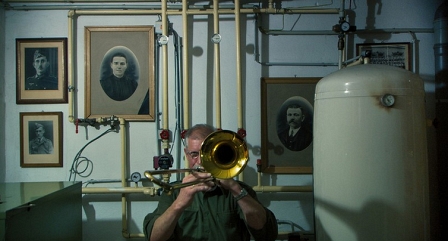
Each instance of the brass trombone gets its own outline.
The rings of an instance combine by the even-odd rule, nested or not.
[[[197,184],[204,181],[172,184],[167,183],[153,176],[158,174],[181,173],[198,171],[211,173],[212,177],[209,181],[214,181],[216,178],[221,179],[228,179],[236,176],[243,171],[248,161],[248,151],[246,143],[240,135],[234,132],[227,130],[219,130],[208,135],[201,145],[200,154],[202,167],[186,169],[181,169],[145,171],[144,174],[150,181],[158,185],[164,189],[169,195],[173,190]]]

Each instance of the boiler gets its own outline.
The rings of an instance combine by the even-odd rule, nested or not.
[[[416,240],[429,240],[429,211],[427,149],[424,87],[422,79],[412,72],[388,65],[366,64],[344,68],[329,75],[319,81],[316,87],[314,107],[313,146],[314,166],[313,171],[315,207],[315,224],[316,240],[372,241],[385,240],[403,241]]]

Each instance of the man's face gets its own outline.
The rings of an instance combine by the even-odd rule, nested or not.
[[[40,127],[35,130],[37,138],[42,138],[44,133],[45,133],[45,132],[42,127]]]
[[[118,57],[114,57],[111,63],[111,67],[114,75],[119,78],[123,77],[127,68],[127,63],[126,58],[117,56]]]
[[[42,56],[40,57],[38,57],[34,60],[33,65],[36,70],[36,74],[40,76],[41,75],[46,74],[44,73],[48,70],[49,64],[49,62],[48,62],[46,57]]]
[[[305,117],[302,112],[300,108],[288,108],[287,111],[287,121],[291,128],[298,128],[302,125],[301,124]]]
[[[196,167],[201,165],[200,151],[203,140],[201,140],[191,139],[187,138],[187,148],[184,149],[185,154],[188,161],[189,167],[190,168]]]

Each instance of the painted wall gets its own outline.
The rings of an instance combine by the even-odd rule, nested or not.
[[[75,133],[75,125],[68,121],[68,104],[35,105],[16,105],[16,83],[15,38],[47,38],[68,36],[68,10],[51,10],[17,11],[0,11],[0,29],[3,33],[0,39],[0,58],[9,61],[1,61],[0,71],[5,74],[1,76],[0,95],[2,99],[0,109],[1,137],[0,180],[8,182],[69,180],[71,166],[77,153],[90,141],[108,129],[104,126],[98,129],[89,126],[79,128],[79,133]],[[337,35],[306,36],[289,34],[273,36],[264,35],[256,29],[260,20],[263,29],[288,31],[305,30],[330,30],[339,20],[338,15],[271,15],[256,19],[254,15],[242,16],[242,59],[244,128],[248,131],[246,139],[250,149],[250,162],[244,172],[244,180],[251,185],[257,185],[256,160],[260,158],[261,134],[260,77],[322,77],[337,70],[337,66],[266,66],[256,62],[287,63],[338,63]],[[191,91],[191,123],[216,123],[216,114],[214,109],[213,70],[213,45],[210,40],[213,30],[212,17],[202,15],[189,18]],[[63,111],[63,168],[20,168],[20,112],[40,112]],[[391,0],[380,4],[364,2],[346,3],[350,22],[363,30],[367,26],[379,29],[404,28],[431,28],[435,11],[442,1]],[[112,194],[90,195],[83,196],[83,240],[124,240],[121,234],[121,210],[120,195]],[[416,33],[413,37],[410,33],[392,34],[380,34],[351,35],[348,39],[348,59],[353,57],[356,43],[371,42],[414,42],[418,48],[415,72],[423,77],[427,94],[427,119],[434,119],[434,62],[432,33]],[[222,16],[220,21],[221,47],[222,113],[222,128],[237,131],[235,44],[233,16]],[[109,26],[152,25],[158,20],[158,16],[86,16],[76,18],[76,61],[75,65],[77,106],[78,118],[84,118],[85,59],[84,32],[85,26]],[[275,213],[278,219],[293,223],[294,231],[314,232],[313,223],[313,201],[311,193],[259,193],[260,200]],[[159,136],[160,122],[130,122],[128,126],[128,173],[152,169],[152,157],[160,154]],[[82,155],[90,160],[93,165],[90,176],[75,178],[80,181],[120,179],[121,133],[110,133],[94,142],[84,149]],[[129,195],[129,233],[141,233],[144,216],[155,209],[158,198],[140,194]],[[169,113],[161,113],[156,118],[161,121],[161,115],[169,114],[169,129],[178,136],[175,102],[173,45],[169,43]],[[312,177],[308,175],[273,175],[262,176],[262,185],[312,185]],[[172,154],[178,164],[183,158],[183,145],[177,139],[173,144]],[[433,129],[428,128],[429,156],[431,162],[435,158]],[[183,36],[181,16],[171,15],[169,19],[180,36]],[[317,0],[284,2],[283,7],[316,4]],[[89,185],[89,187],[117,187],[119,183]],[[162,95],[159,88],[157,115],[161,110]],[[282,225],[279,231],[291,231],[290,225]],[[339,2],[335,3],[324,7],[339,7]]]

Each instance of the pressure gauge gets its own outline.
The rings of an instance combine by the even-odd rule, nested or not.
[[[344,21],[340,24],[340,27],[343,32],[347,32],[349,31],[351,26],[350,25],[348,22]]]
[[[391,94],[384,94],[381,98],[381,102],[384,106],[389,107],[393,106],[395,103],[395,97]]]
[[[158,39],[159,44],[164,45],[166,45],[167,44],[169,40],[168,36],[164,35],[161,35]]]
[[[134,182],[139,182],[141,179],[141,174],[139,172],[135,172],[131,174],[131,180]]]
[[[214,34],[211,39],[212,42],[216,44],[220,43],[222,38],[220,34]]]

